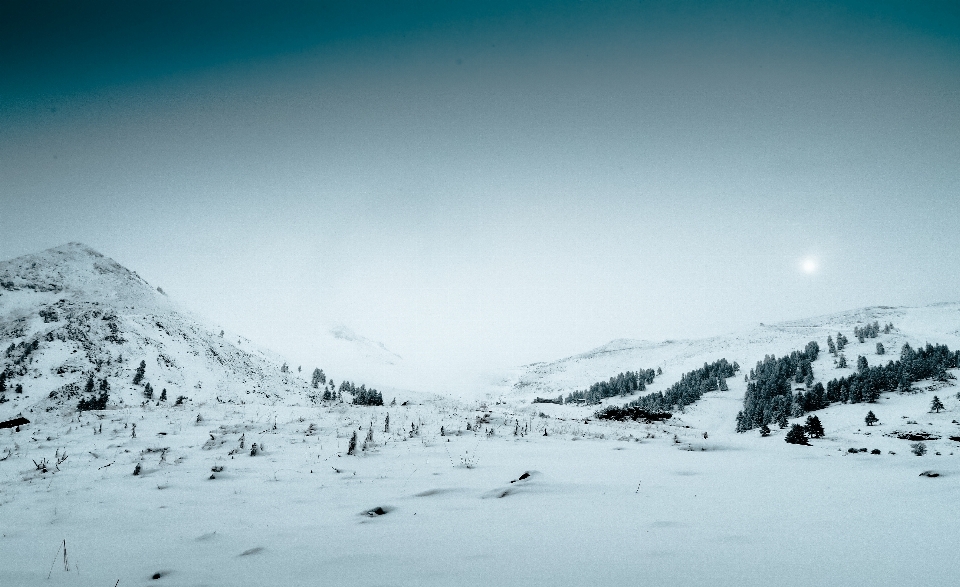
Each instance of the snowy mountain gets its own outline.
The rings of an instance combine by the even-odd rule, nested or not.
[[[871,307],[812,318],[775,324],[762,324],[737,332],[703,339],[652,341],[620,339],[584,353],[553,361],[530,364],[517,369],[502,381],[496,393],[528,401],[536,397],[553,397],[583,388],[626,371],[652,368],[664,370],[650,390],[657,391],[674,382],[685,372],[722,358],[749,370],[768,353],[780,356],[802,348],[813,339],[826,351],[826,337],[842,332],[852,341],[845,352],[854,366],[858,355],[866,356],[872,362],[878,359],[875,346],[878,341],[896,354],[906,341],[915,346],[931,343],[947,344],[951,349],[960,347],[960,303],[945,303],[923,307]],[[875,322],[895,324],[893,332],[860,342],[852,335],[853,328]],[[824,359],[816,378],[833,377],[844,374]]]
[[[918,380],[913,393],[884,392],[872,402],[836,403],[815,411],[826,433],[803,446],[784,442],[789,427],[802,424],[804,416],[791,417],[787,427],[737,433],[735,425],[748,383],[741,377],[768,354],[784,355],[843,331],[850,364],[862,355],[872,366],[897,357],[902,344],[938,343],[960,348],[960,303],[914,308],[871,308],[750,329],[708,339],[658,342],[619,340],[570,358],[525,366],[508,378],[491,402],[475,402],[401,392],[395,404],[362,407],[336,400],[315,402],[305,379],[281,370],[281,360],[192,316],[137,275],[85,246],[74,243],[0,264],[0,368],[7,376],[0,422],[0,585],[455,585],[469,582],[502,585],[769,585],[954,585],[960,578],[954,555],[960,546],[952,505],[960,495],[960,399],[954,367],[946,378]],[[646,392],[664,390],[688,371],[723,357],[743,370],[662,421],[600,420],[596,405],[530,403],[535,396],[555,397],[629,370],[663,369]],[[401,363],[389,350],[341,326],[329,335],[344,345],[346,361],[365,354],[384,364]],[[76,410],[90,376],[110,388],[106,409]],[[823,351],[811,364],[816,383],[853,373]],[[877,322],[894,328],[858,341],[852,329]],[[144,401],[144,384],[168,391],[168,402]],[[638,393],[605,401],[620,405]],[[143,381],[133,383],[142,360]],[[879,357],[876,342],[890,350]]]
[[[89,378],[109,383],[111,404],[141,404],[144,400],[144,385],[149,382],[158,397],[165,388],[170,402],[182,395],[192,401],[246,402],[252,395],[268,402],[301,400],[309,391],[303,380],[281,371],[281,361],[239,337],[229,337],[180,308],[162,292],[113,260],[82,244],[73,243],[0,263],[0,371],[7,372],[7,387],[22,386],[23,394],[7,393],[8,404],[0,406],[0,416],[29,408],[50,408],[62,405],[75,406]],[[146,365],[141,385],[132,383],[141,361]]]

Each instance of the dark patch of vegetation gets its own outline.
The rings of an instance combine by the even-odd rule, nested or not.
[[[657,422],[666,420],[672,417],[672,414],[668,412],[654,412],[635,406],[629,404],[621,407],[615,406],[609,406],[595,413],[597,418],[603,420],[609,420],[624,421],[628,420],[649,422]]]
[[[83,412],[81,411],[101,410],[105,409],[109,398],[108,391],[104,390],[97,395],[83,398],[78,402],[78,411]]]
[[[936,435],[922,431],[918,432],[899,432],[895,434],[897,438],[902,440],[919,441],[927,441],[938,440],[940,437]]]

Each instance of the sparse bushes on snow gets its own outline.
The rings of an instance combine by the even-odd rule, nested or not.
[[[912,453],[917,456],[922,456],[927,453],[927,448],[924,442],[920,441],[920,442],[911,443],[910,445]]]

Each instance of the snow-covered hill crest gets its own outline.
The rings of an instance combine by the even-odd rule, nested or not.
[[[139,404],[145,401],[144,387],[147,382],[156,390],[155,403],[164,388],[171,404],[181,395],[192,401],[246,402],[251,396],[270,401],[302,399],[309,391],[303,380],[281,371],[279,362],[243,339],[223,336],[221,331],[182,310],[160,290],[111,259],[80,243],[73,243],[0,263],[0,372],[6,372],[7,401],[0,405],[0,416],[33,408],[75,407],[89,378],[109,383],[111,404]],[[135,386],[132,381],[142,360],[146,367],[142,382]],[[24,392],[15,393],[18,384]]]

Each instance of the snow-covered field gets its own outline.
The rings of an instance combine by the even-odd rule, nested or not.
[[[0,582],[5,585],[68,585],[147,584],[157,572],[165,584],[185,585],[351,584],[360,585],[541,584],[601,584],[802,585],[955,585],[959,579],[956,506],[960,491],[960,444],[945,438],[930,443],[926,457],[911,455],[908,442],[882,435],[915,420],[927,432],[960,434],[960,404],[952,397],[941,414],[927,413],[929,395],[885,398],[873,407],[883,423],[868,430],[862,424],[865,406],[839,406],[820,413],[829,435],[807,447],[785,444],[780,431],[767,438],[732,433],[730,424],[738,390],[713,396],[668,425],[610,424],[540,416],[530,407],[488,406],[490,412],[441,400],[415,405],[374,408],[315,408],[203,405],[186,408],[108,410],[98,414],[44,414],[21,432],[3,431],[2,446],[16,449],[0,466],[2,528]],[[358,429],[361,443],[372,421],[374,445],[347,457],[348,435]],[[59,455],[69,455],[56,472],[38,473],[32,461]],[[881,450],[881,455],[847,453],[849,447]],[[66,541],[69,572],[57,551]],[[250,457],[252,442],[267,446],[263,453]],[[517,420],[530,433],[514,437]],[[487,416],[477,432],[465,426]],[[384,433],[384,417],[390,413],[391,433]],[[409,436],[412,423],[419,424],[419,435]],[[941,477],[919,476],[934,469]]]
[[[787,444],[776,426],[769,437],[733,431],[746,386],[741,374],[728,380],[730,390],[713,392],[661,424],[597,421],[591,407],[528,403],[535,396],[554,397],[630,369],[664,368],[649,392],[663,389],[700,364],[724,357],[748,370],[767,353],[781,355],[841,329],[851,339],[847,358],[862,354],[875,365],[874,343],[881,340],[894,359],[902,342],[959,344],[960,306],[869,309],[697,341],[652,344],[621,340],[586,354],[517,370],[490,396],[471,401],[391,389],[382,408],[314,401],[309,383],[274,364],[271,356],[180,314],[147,286],[125,277],[91,299],[79,284],[43,292],[24,285],[0,291],[2,346],[39,339],[41,343],[11,382],[22,382],[26,391],[0,405],[0,422],[21,413],[32,421],[19,429],[0,429],[0,585],[319,585],[959,585],[960,441],[960,403],[954,383],[923,382],[912,395],[884,394],[877,403],[836,405],[817,412],[827,435],[805,447]],[[63,388],[92,374],[110,379],[112,399],[105,410],[79,413]],[[141,356],[149,361],[144,380],[190,397],[182,405],[145,401],[131,379]],[[852,326],[875,320],[894,322],[898,330],[862,344],[851,337]],[[102,341],[111,329],[82,317],[97,300],[125,342]],[[817,382],[845,374],[825,351],[814,365]],[[898,432],[928,433],[927,454],[916,457]],[[72,276],[85,273],[88,255],[68,248]],[[36,311],[67,298],[57,321],[43,321]],[[943,400],[945,411],[930,413],[933,394]],[[358,435],[357,455],[346,454],[352,433]],[[874,427],[863,423],[869,409],[881,419]],[[74,333],[48,342],[45,332]],[[0,277],[22,270],[7,263]],[[128,303],[136,290],[147,301]]]

